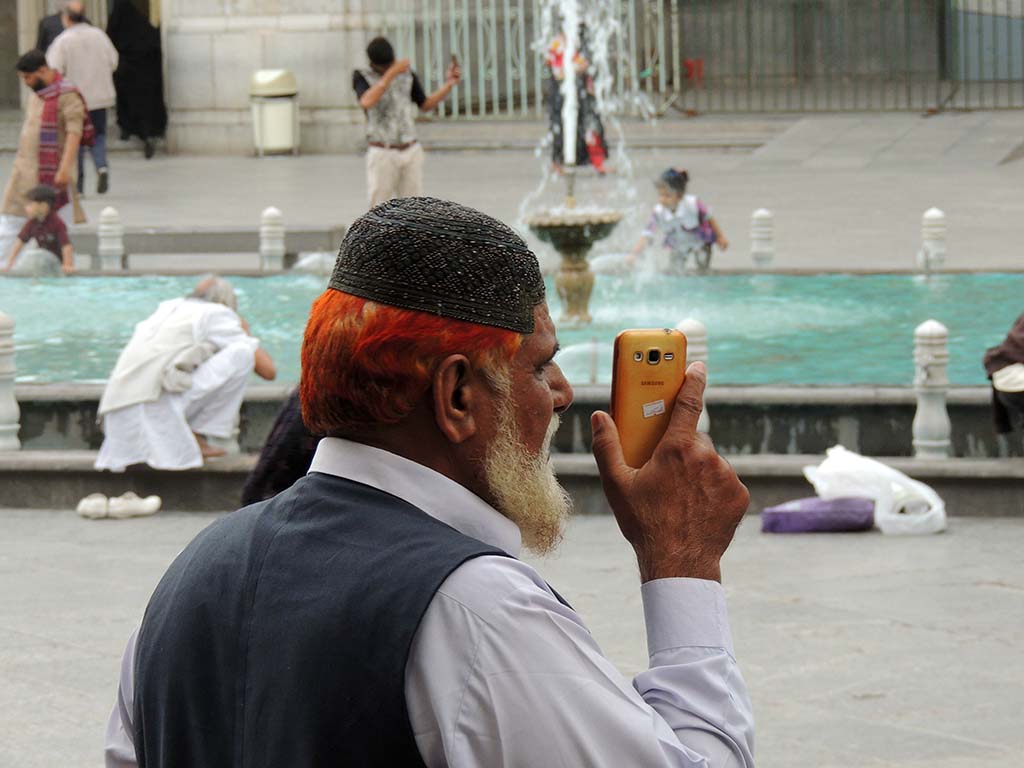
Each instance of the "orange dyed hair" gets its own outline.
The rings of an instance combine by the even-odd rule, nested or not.
[[[429,387],[438,363],[450,354],[464,354],[476,368],[489,372],[505,366],[519,349],[523,337],[516,332],[380,304],[329,288],[313,304],[302,345],[300,395],[304,422],[314,434],[346,434],[371,425],[396,424],[408,415]]]

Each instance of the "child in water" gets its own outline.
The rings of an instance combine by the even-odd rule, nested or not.
[[[727,250],[729,243],[712,215],[711,210],[697,196],[685,194],[689,178],[686,170],[670,168],[662,173],[656,182],[658,201],[653,210],[641,237],[632,250],[628,258],[629,265],[634,266],[640,254],[660,233],[663,238],[663,246],[670,251],[670,271],[680,273],[684,271],[690,255],[694,255],[699,269],[704,270],[709,266],[711,246],[716,243],[721,250]]]
[[[61,264],[65,275],[74,271],[73,260],[73,250],[65,224],[53,209],[56,199],[56,192],[51,186],[41,185],[33,188],[26,195],[28,201],[25,206],[27,222],[17,236],[4,271],[10,271],[24,245],[31,239],[35,239],[40,249],[50,252]]]

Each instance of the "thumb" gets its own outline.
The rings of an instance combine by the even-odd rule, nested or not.
[[[628,468],[625,462],[618,431],[613,419],[606,413],[601,411],[594,411],[591,416],[592,434],[592,450],[602,479],[617,484],[621,482],[625,473]]]
[[[701,362],[695,362],[687,367],[684,382],[677,396],[669,427],[666,434],[678,440],[692,438],[696,433],[698,421],[703,408],[703,396],[707,377],[705,364]]]

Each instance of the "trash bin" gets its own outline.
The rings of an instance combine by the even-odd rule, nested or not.
[[[257,70],[252,77],[250,87],[250,99],[253,123],[255,152],[259,156],[269,153],[287,153],[298,154],[299,142],[299,124],[298,91],[294,74],[288,70],[279,69],[275,70]]]

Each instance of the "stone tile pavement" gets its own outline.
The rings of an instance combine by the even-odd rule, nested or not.
[[[777,268],[806,270],[909,269],[920,245],[920,214],[933,205],[947,211],[949,232],[948,269],[1021,269],[1020,244],[1024,232],[1023,161],[1015,159],[1024,140],[1024,112],[946,114],[928,118],[909,114],[823,115],[792,121],[758,148],[635,148],[625,158],[613,147],[612,158],[620,173],[602,180],[584,170],[578,200],[614,206],[631,214],[612,239],[598,248],[625,251],[635,240],[655,196],[650,182],[666,165],[685,166],[691,171],[691,188],[711,205],[733,248],[715,256],[714,266],[725,269],[749,268],[749,227],[751,211],[766,206],[776,213]],[[148,162],[134,154],[111,157],[111,192],[101,198],[87,190],[85,205],[93,229],[103,206],[116,206],[127,227],[178,228],[257,227],[260,211],[269,204],[282,208],[288,225],[318,227],[346,224],[365,211],[365,174],[361,155],[334,155],[268,158],[159,156]],[[539,187],[546,159],[526,149],[471,150],[427,152],[425,193],[470,204],[511,223],[519,218],[524,198]],[[668,134],[737,134],[744,118],[723,121],[701,118],[694,121],[663,121],[657,129]],[[198,262],[226,270],[256,267],[256,254],[198,258]],[[455,137],[498,131],[485,123],[464,123],[450,128]],[[560,203],[561,183],[548,185],[534,200],[534,205]],[[8,175],[13,155],[0,155],[0,179]],[[168,254],[166,264],[180,266],[183,258]],[[431,125],[432,136],[441,137],[445,126]],[[145,268],[158,268],[160,259],[147,258]],[[753,116],[753,129],[763,119]],[[538,141],[544,128],[536,124]]]
[[[909,768],[1016,768],[1024,751],[1020,711],[1024,698],[1024,660],[1018,648],[1024,630],[1024,519],[953,519],[947,534],[926,538],[886,538],[877,534],[787,537],[760,535],[756,516],[745,519],[724,568],[737,652],[753,696],[758,725],[757,757],[762,768],[837,768],[855,765]],[[0,766],[98,766],[103,725],[113,699],[121,649],[168,561],[215,515],[194,513],[162,514],[144,520],[88,522],[68,511],[0,510]],[[582,614],[609,657],[627,674],[643,669],[646,659],[636,566],[611,517],[582,517],[574,521],[559,553],[535,565]]]

